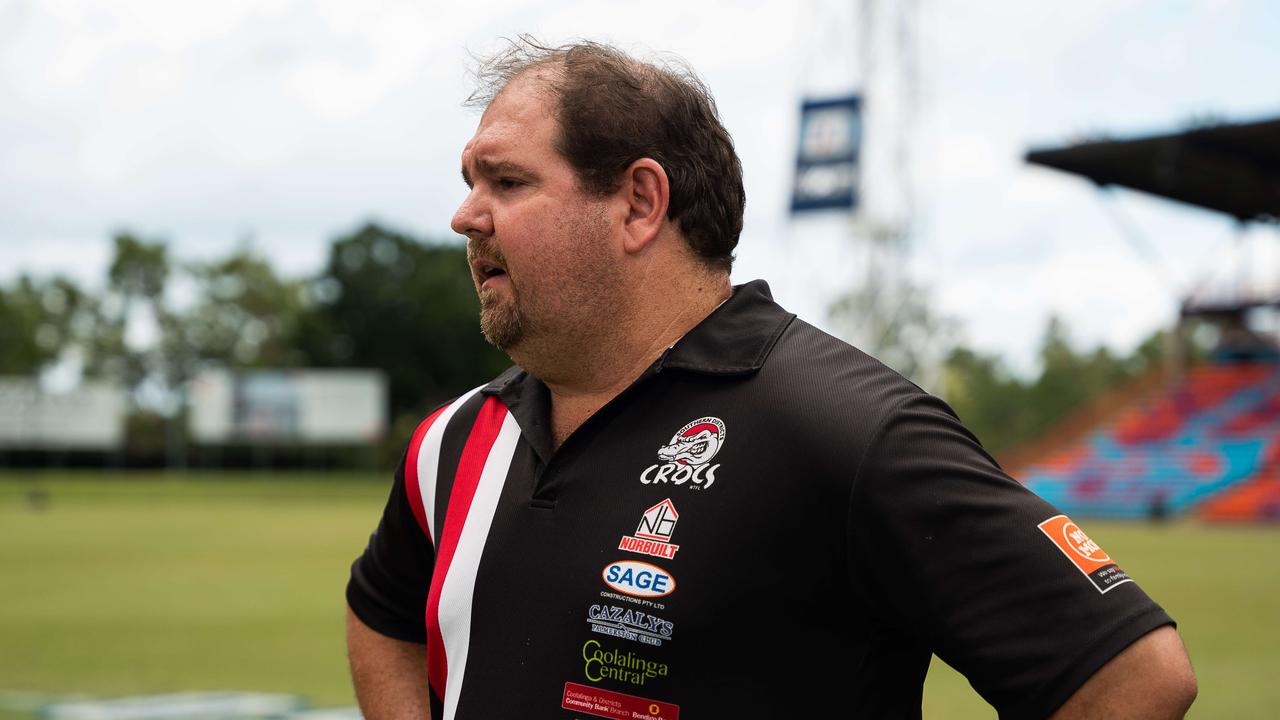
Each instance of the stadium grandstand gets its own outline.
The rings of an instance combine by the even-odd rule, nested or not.
[[[1189,294],[1182,303],[1170,380],[1161,388],[1121,408],[1092,430],[1018,469],[1017,475],[1028,487],[1073,516],[1133,518],[1191,515],[1222,521],[1280,521],[1280,346],[1275,335],[1260,331],[1248,321],[1255,311],[1280,309],[1279,267],[1262,286],[1242,279]],[[1110,140],[1028,152],[1027,161],[1084,176],[1102,188],[1122,186],[1225,213],[1242,223],[1276,223],[1280,218],[1280,118],[1261,122],[1198,127],[1184,132],[1125,140]],[[1192,321],[1211,326],[1218,340],[1206,359],[1188,367],[1185,337]]]

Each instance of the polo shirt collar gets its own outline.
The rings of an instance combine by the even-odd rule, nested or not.
[[[763,279],[735,286],[730,297],[679,340],[656,361],[654,369],[679,369],[709,375],[749,375],[760,369],[782,333],[796,316],[786,311],[773,300],[768,284]],[[514,400],[522,384],[531,377],[520,367],[514,365],[482,389],[484,394],[501,396],[504,401]]]
[[[641,382],[659,372],[672,369],[714,376],[750,375],[760,369],[779,338],[795,317],[774,302],[767,284],[760,279],[734,288],[729,298],[665,352],[635,382]],[[548,418],[551,401],[548,387],[518,366],[513,366],[480,390],[485,395],[496,395],[516,418],[531,447],[545,464],[553,454]]]
[[[740,375],[753,373],[761,368],[781,334],[796,316],[775,304],[766,281],[757,280],[734,287],[732,296],[677,342],[659,361],[663,369],[680,369],[711,375]]]

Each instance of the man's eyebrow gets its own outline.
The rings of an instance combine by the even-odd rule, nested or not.
[[[476,166],[485,174],[494,176],[508,174],[524,175],[526,176],[532,174],[529,170],[522,166],[510,161],[492,161],[482,158],[477,158],[475,162]]]
[[[476,158],[474,163],[482,174],[489,176],[499,176],[511,174],[527,177],[536,176],[533,172],[521,165],[510,161],[493,161],[482,158]],[[461,169],[463,181],[469,188],[473,186],[473,181],[465,164]]]

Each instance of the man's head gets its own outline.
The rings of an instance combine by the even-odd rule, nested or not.
[[[467,237],[473,275],[482,304],[481,322],[486,337],[525,364],[561,354],[565,348],[598,345],[652,311],[653,292],[665,286],[668,292],[693,278],[726,277],[742,222],[743,197],[740,164],[705,88],[690,76],[636,61],[608,47],[587,43],[560,48],[544,48],[523,40],[480,67],[481,87],[469,102],[486,108],[475,134],[462,153],[463,178],[472,190],[453,218],[453,229]]]
[[[466,103],[486,108],[514,79],[532,71],[540,72],[558,124],[557,151],[575,170],[583,191],[601,196],[616,191],[623,172],[636,160],[648,156],[663,166],[670,183],[669,219],[676,223],[692,251],[710,266],[728,272],[742,227],[745,201],[741,164],[727,130],[721,124],[712,94],[690,69],[673,63],[663,65],[639,61],[608,45],[586,41],[557,47],[545,47],[523,36],[501,53],[482,61],[476,71],[478,86]]]

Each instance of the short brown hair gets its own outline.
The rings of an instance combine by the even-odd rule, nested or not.
[[[556,70],[546,78],[547,88],[555,95],[559,128],[558,151],[575,170],[582,188],[598,195],[617,191],[623,172],[637,159],[648,157],[659,163],[668,175],[670,187],[668,218],[676,222],[693,252],[710,266],[728,272],[743,225],[745,199],[741,164],[709,90],[686,64],[642,62],[609,45],[587,41],[554,47],[545,46],[522,34],[497,55],[477,59],[477,87],[465,104],[484,108],[518,75],[533,68],[551,66]]]

